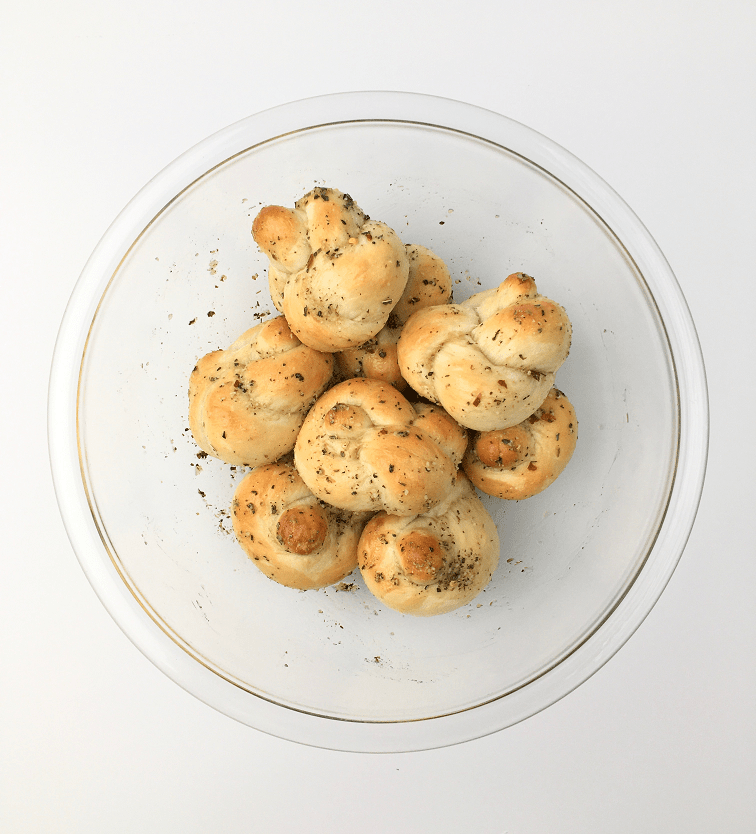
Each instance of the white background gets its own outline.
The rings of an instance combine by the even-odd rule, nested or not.
[[[249,0],[120,2],[30,0],[3,4],[0,42],[0,227],[3,374],[0,581],[0,831],[5,832],[491,832],[495,834],[638,834],[751,833],[756,830],[756,561],[753,472],[756,467],[753,316],[756,251],[756,7],[751,0],[693,0],[466,2],[351,4],[330,1],[259,3]],[[107,226],[139,188],[176,156],[214,131],[259,110],[302,97],[358,89],[395,89],[452,97],[500,112],[545,134],[578,156],[610,183],[640,216],[672,264],[695,319],[707,363],[712,420],[709,472],[697,521],[681,563],[656,607],[624,648],[581,688],[535,717],[490,737],[438,751],[392,755],[347,754],[302,747],[239,725],[189,696],[149,663],[113,623],[91,589],[68,543],[54,498],[46,448],[46,385],[57,328],[78,275]]]

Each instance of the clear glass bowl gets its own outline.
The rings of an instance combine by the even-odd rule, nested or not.
[[[657,600],[681,555],[694,520],[705,472],[708,420],[704,369],[694,326],[674,276],[651,236],[627,206],[595,173],[548,139],[502,116],[454,101],[410,94],[356,92],[305,100],[254,115],[212,136],[177,159],[140,191],[109,228],[81,274],[62,323],[50,377],[49,436],[54,483],[65,525],[84,571],[110,614],[142,652],[177,683],[216,709],[251,726],[295,741],[342,750],[387,751],[426,749],[459,742],[504,728],[548,706],[587,679],[626,641]],[[455,301],[494,285],[518,269],[535,276],[541,292],[565,305],[575,328],[572,350],[556,381],[575,406],[580,426],[577,451],[563,475],[544,493],[521,503],[486,499],[502,537],[501,565],[489,587],[469,606],[439,618],[417,619],[383,608],[367,591],[357,573],[338,586],[319,591],[295,592],[267,580],[236,544],[229,519],[230,498],[244,471],[198,455],[187,422],[187,380],[198,357],[229,342],[273,310],[267,289],[266,264],[250,234],[252,219],[263,204],[290,204],[316,184],[347,190],[368,214],[391,225],[405,242],[424,243],[442,256],[453,271]]]

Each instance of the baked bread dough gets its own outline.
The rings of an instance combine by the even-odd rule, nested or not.
[[[380,512],[367,523],[359,542],[359,566],[368,589],[388,607],[403,613],[425,616],[447,613],[469,603],[488,584],[498,564],[500,545],[496,525],[468,480],[461,473],[452,491],[443,502],[425,513],[409,517],[401,517]]]
[[[441,409],[430,404],[415,407],[393,387],[378,380],[356,378],[336,385],[320,397],[306,417],[296,442],[294,453],[295,465],[306,484],[318,498],[343,509],[376,512],[382,510],[399,515],[413,515],[428,509],[442,501],[452,488],[467,443],[466,432]]]
[[[541,492],[556,480],[571,458],[576,447],[578,424],[573,406],[565,395],[553,387],[541,405],[529,418],[510,428],[472,434],[462,466],[471,482],[483,492],[502,499],[521,500]]]
[[[404,292],[389,316],[386,324],[375,337],[359,347],[351,348],[336,354],[337,370],[346,378],[361,376],[384,380],[403,392],[408,386],[399,369],[396,346],[405,323],[414,312],[423,308],[449,303],[452,291],[452,282],[448,268],[442,259],[426,247],[418,244],[407,244],[405,248],[408,256],[409,276]]]
[[[294,209],[277,206],[266,206],[256,215],[252,229],[254,239],[270,260],[269,281],[273,304],[286,316],[292,330],[303,343],[323,352],[334,352],[359,345],[372,338],[382,329],[407,284],[409,265],[404,246],[395,232],[384,223],[370,220],[351,198],[336,189],[317,187],[296,202]]]
[[[340,581],[357,567],[357,550],[360,534],[369,515],[345,512],[318,501],[301,479],[291,462],[280,461],[253,469],[237,486],[232,503],[233,528],[239,543],[249,557],[265,575],[283,585],[302,590],[322,588]]]
[[[333,357],[303,345],[292,333],[284,317],[279,316],[247,330],[228,349],[213,351],[200,359],[191,374],[189,385],[189,424],[195,440],[203,451],[230,464],[256,466],[272,462],[291,450],[307,411],[331,380],[333,369]]]
[[[398,343],[398,360],[402,374],[418,394],[440,405],[463,426],[480,431],[506,428],[518,424],[538,408],[553,385],[556,372],[568,355],[571,338],[571,325],[563,307],[539,294],[534,279],[522,273],[513,273],[497,288],[477,293],[462,303],[427,308],[412,315],[403,330]]]

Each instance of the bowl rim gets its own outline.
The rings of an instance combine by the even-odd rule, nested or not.
[[[48,449],[55,493],[67,535],[83,571],[107,611],[134,645],[172,680],[210,706],[248,726],[288,740],[324,748],[360,752],[394,752],[430,749],[471,740],[511,726],[552,705],[591,677],[626,643],[655,605],[678,564],[695,521],[705,478],[709,435],[709,408],[703,355],[690,312],[677,279],[651,234],[621,197],[595,172],[558,144],[530,128],[503,115],[453,99],[408,92],[360,91],[304,98],[258,112],[210,135],[168,164],[139,191],[112,222],[87,261],[68,302],[55,343],[48,388]],[[366,722],[319,716],[282,706],[244,690],[202,665],[163,631],[127,586],[110,558],[89,507],[82,476],[82,462],[78,446],[79,375],[88,336],[102,298],[126,254],[154,219],[198,178],[257,144],[313,127],[359,121],[407,122],[449,129],[491,142],[524,157],[566,185],[601,218],[625,246],[631,233],[633,259],[654,268],[640,268],[658,308],[673,361],[678,394],[678,439],[676,473],[658,533],[640,573],[600,627],[553,668],[520,689],[477,707],[452,714],[402,722]]]

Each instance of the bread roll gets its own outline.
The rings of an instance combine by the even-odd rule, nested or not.
[[[280,316],[247,330],[228,349],[213,351],[199,360],[189,379],[189,424],[195,440],[203,451],[228,463],[239,465],[258,466],[274,461],[292,449],[306,412],[330,381],[333,370],[333,357],[303,345],[291,332],[284,317]]]
[[[297,439],[294,452],[296,466],[304,481],[317,497],[335,506],[354,511],[385,511],[400,515],[414,515],[442,502],[452,488],[466,445],[466,433],[443,410],[429,404],[415,408],[392,386],[373,379],[356,378],[336,385],[321,396],[307,416]]]
[[[395,232],[384,223],[370,220],[348,195],[335,189],[318,187],[296,202],[294,209],[269,205],[260,211],[253,222],[252,232],[255,240],[270,261],[269,278],[272,299],[278,310],[284,313],[292,330],[303,343],[323,352],[334,352],[359,345],[372,338],[382,329],[407,284],[409,266],[405,249]]]
[[[451,297],[452,285],[450,273],[443,260],[426,247],[416,244],[406,244],[409,267],[409,276],[404,292],[389,316],[386,324],[373,339],[357,347],[336,353],[337,368],[345,378],[361,376],[382,380],[404,391],[408,386],[399,369],[396,346],[403,327],[410,315],[422,308],[448,303]]]
[[[578,425],[574,409],[567,397],[556,388],[552,388],[541,406],[529,417],[521,423],[509,428],[473,434],[463,461],[463,468],[471,482],[483,492],[502,499],[521,500],[541,492],[554,482],[564,469],[572,456],[576,445]]]
[[[359,542],[359,566],[368,589],[388,607],[403,613],[421,616],[443,614],[461,607],[474,599],[489,582],[498,564],[500,544],[496,525],[467,479],[461,473],[452,491],[442,503],[422,514],[405,518],[380,512],[367,523]]]
[[[302,590],[321,588],[338,582],[356,568],[359,537],[369,514],[354,514],[337,509],[318,501],[302,481],[292,463],[280,461],[253,470],[237,485],[232,504],[233,529],[240,545],[261,571],[270,578],[285,586]]]
[[[555,373],[569,354],[572,326],[563,307],[538,293],[534,279],[522,273],[513,273],[497,288],[476,294],[461,304],[431,307],[413,314],[403,329],[397,348],[399,365],[403,376],[420,395],[439,404],[462,425],[478,431],[507,428],[521,422],[540,406],[554,383]]]

